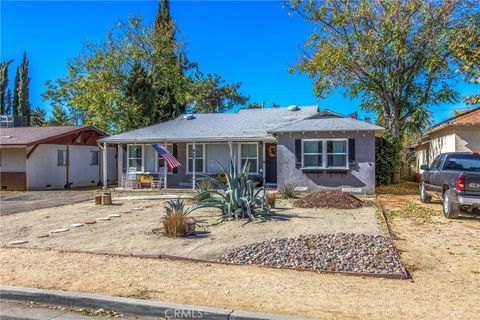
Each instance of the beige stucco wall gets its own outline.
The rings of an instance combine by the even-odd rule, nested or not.
[[[1,156],[0,165],[0,172],[26,172],[26,148],[3,148],[0,152],[0,158]]]
[[[457,129],[456,132],[455,143],[456,151],[461,152],[480,152],[480,124],[476,125],[463,127],[461,129]]]

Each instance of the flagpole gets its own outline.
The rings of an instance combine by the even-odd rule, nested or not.
[[[168,167],[167,162],[165,158],[164,159],[164,189],[167,189],[167,183]],[[168,150],[167,147],[167,143],[164,143],[164,146],[166,150]]]

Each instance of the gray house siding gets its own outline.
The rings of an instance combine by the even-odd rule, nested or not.
[[[170,188],[187,187],[187,188],[191,187],[192,179],[192,173],[187,173],[187,142],[174,142],[170,144],[176,145],[176,157],[181,164],[182,165],[178,167],[173,172],[169,172],[167,179],[167,187]],[[257,143],[258,149],[257,148],[258,156],[258,175],[263,175],[263,163],[264,155],[263,149],[264,143],[260,141],[246,141],[243,143]],[[128,145],[124,143],[122,151],[123,157],[122,168],[120,174],[126,172],[128,159],[126,150]],[[238,147],[238,143],[233,143],[234,155],[238,161],[237,149]],[[196,179],[200,179],[199,173],[197,173]],[[228,144],[228,142],[219,142],[217,143]],[[144,145],[151,145],[151,143],[147,143]],[[197,146],[202,143],[197,142]],[[210,144],[208,142],[204,145]],[[142,173],[138,173],[140,176]]]
[[[332,134],[326,133],[279,133],[277,136],[277,185],[279,189],[285,184],[292,184],[298,187],[305,187],[310,191],[318,190],[324,188],[340,189],[344,187],[362,188],[362,193],[371,194],[375,193],[375,133],[371,131],[370,132],[348,133],[337,133]],[[295,143],[295,139],[327,139],[330,138],[355,138],[355,162],[348,171],[342,172],[336,172],[325,170],[321,170],[317,172],[304,172],[300,168],[296,168]]]

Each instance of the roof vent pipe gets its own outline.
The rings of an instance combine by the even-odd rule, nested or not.
[[[185,120],[191,120],[195,119],[195,116],[192,114],[187,114],[189,115],[184,115],[183,118]]]
[[[296,111],[300,110],[300,107],[296,105],[291,105],[286,108],[291,111]]]

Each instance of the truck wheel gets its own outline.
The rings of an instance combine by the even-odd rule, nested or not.
[[[430,196],[426,193],[425,186],[423,182],[421,182],[420,185],[420,201],[423,203],[427,203],[431,202],[431,196]]]
[[[458,204],[455,204],[453,200],[453,196],[450,190],[445,190],[443,196],[443,208],[444,216],[449,219],[453,219],[458,218],[460,212],[460,208]]]

